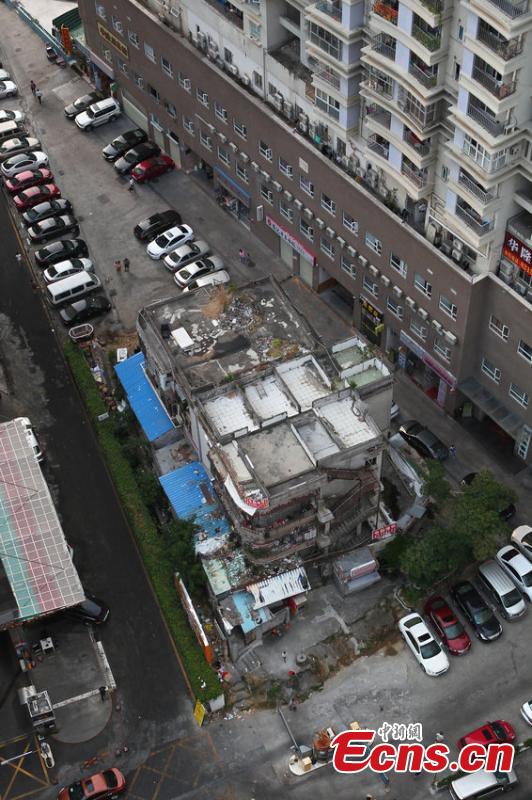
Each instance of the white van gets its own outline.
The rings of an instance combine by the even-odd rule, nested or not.
[[[32,450],[37,463],[41,463],[44,459],[44,455],[36,437],[29,418],[23,417],[15,418],[15,421],[21,423],[24,427],[26,436],[28,443]]]
[[[104,123],[115,120],[120,116],[121,112],[120,106],[115,99],[110,97],[93,104],[85,111],[77,115],[75,118],[76,125],[83,130],[89,130]]]
[[[510,620],[518,618],[526,612],[526,604],[520,592],[501,567],[493,560],[488,560],[479,566],[478,571],[482,585],[494,599],[498,605],[504,617]]]
[[[58,307],[66,303],[69,303],[81,298],[94,291],[101,288],[101,282],[98,277],[83,270],[66,278],[51,283],[46,287],[48,302],[54,307]]]
[[[225,284],[230,281],[229,273],[225,270],[220,270],[209,274],[201,276],[190,282],[190,284],[181,291],[187,292],[204,287]]]
[[[451,782],[449,789],[452,797],[456,800],[479,800],[491,797],[500,793],[511,791],[519,782],[515,771],[505,772],[489,772],[481,770],[475,773],[468,774]]]
[[[19,137],[25,134],[25,131],[21,128],[17,122],[13,120],[8,121],[0,122],[0,141],[11,138],[15,137]]]

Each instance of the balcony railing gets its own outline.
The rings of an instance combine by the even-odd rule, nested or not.
[[[438,14],[442,12],[443,6],[443,0],[420,0],[421,4],[430,11],[434,14]]]
[[[518,37],[509,40],[501,39],[493,33],[485,28],[479,27],[477,35],[477,39],[485,44],[497,55],[507,61],[519,55],[523,49],[523,41]]]
[[[392,60],[395,61],[396,50],[396,46],[395,42],[392,44],[382,38],[378,36],[373,39],[372,48],[375,52],[379,53]]]
[[[332,17],[338,21],[341,21],[342,15],[342,11],[341,6],[335,3],[324,0],[319,0],[316,4],[317,10],[328,15]]]
[[[415,23],[412,24],[412,36],[425,47],[432,52],[437,50],[441,45],[441,33],[431,33],[425,30]]]
[[[322,64],[318,60],[313,58],[309,58],[309,67],[312,71],[315,77],[325,82],[334,88],[339,90],[341,86],[341,82],[340,78],[336,72]]]
[[[496,137],[503,134],[503,127],[500,122],[486,112],[470,104],[467,111],[467,115],[476,122],[493,136]]]
[[[405,114],[414,118],[421,129],[425,128],[438,122],[441,117],[441,105],[438,103],[433,103],[425,107],[421,106],[417,100],[408,93],[403,93],[398,99],[398,106]]]
[[[403,134],[403,138],[406,143],[418,154],[422,156],[428,155],[430,153],[431,145],[430,141],[421,141],[409,130],[405,128]]]
[[[483,221],[476,215],[465,208],[457,204],[455,209],[455,213],[458,218],[465,222],[466,225],[474,231],[477,235],[481,236],[493,229],[493,221]]]
[[[383,109],[370,106],[368,106],[366,110],[366,119],[369,119],[375,122],[389,130],[391,123],[391,113]]]
[[[528,0],[520,0],[514,3],[512,0],[487,0],[493,5],[502,11],[507,16],[514,19],[527,13],[529,4]]]
[[[419,170],[407,164],[403,163],[401,170],[402,174],[404,175],[411,181],[419,188],[421,188],[427,184],[428,179],[428,175],[426,170]]]
[[[370,73],[366,73],[363,80],[370,89],[383,96],[391,98],[393,95],[393,84],[387,77],[381,78],[374,74]]]
[[[409,73],[415,77],[421,84],[427,88],[431,88],[435,86],[437,82],[437,74],[428,73],[426,72],[414,63],[410,63],[409,68]]]
[[[498,81],[479,67],[474,64],[472,71],[472,78],[483,86],[493,95],[500,100],[514,93],[516,88],[516,81],[502,83]]]
[[[368,146],[370,150],[376,153],[387,160],[388,160],[389,148],[389,144],[370,139],[368,142]]]
[[[208,3],[219,13],[223,15],[236,26],[242,30],[244,26],[243,21],[243,13],[236,7],[230,3],[222,4],[216,0],[207,0]]]
[[[468,192],[486,204],[494,199],[494,195],[491,193],[485,190],[467,175],[464,172],[460,171],[458,181],[461,186],[465,187]]]
[[[392,4],[383,0],[376,0],[373,5],[373,9],[374,13],[395,25],[397,25],[398,15],[398,9]]]

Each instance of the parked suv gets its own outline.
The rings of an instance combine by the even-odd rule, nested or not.
[[[93,128],[117,119],[121,115],[121,110],[117,101],[113,98],[108,98],[90,106],[87,110],[77,115],[75,119],[76,125],[82,130],[90,130]]]

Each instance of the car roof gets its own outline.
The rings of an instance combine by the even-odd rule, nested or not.
[[[508,554],[510,550],[513,551],[513,555],[511,555],[509,559],[502,559],[507,563],[511,563],[514,568],[521,574],[525,574],[532,571],[532,564],[514,545],[507,545],[499,550],[497,555],[502,558],[504,554]]]

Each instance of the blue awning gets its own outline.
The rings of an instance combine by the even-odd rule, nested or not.
[[[219,167],[215,165],[214,172],[220,182],[223,184],[247,206],[249,206],[251,196],[249,192],[244,189],[232,178]]]
[[[146,375],[144,367],[145,358],[143,353],[138,353],[115,366],[115,370],[127,396],[131,407],[148,440],[152,442],[175,427],[173,423]]]

